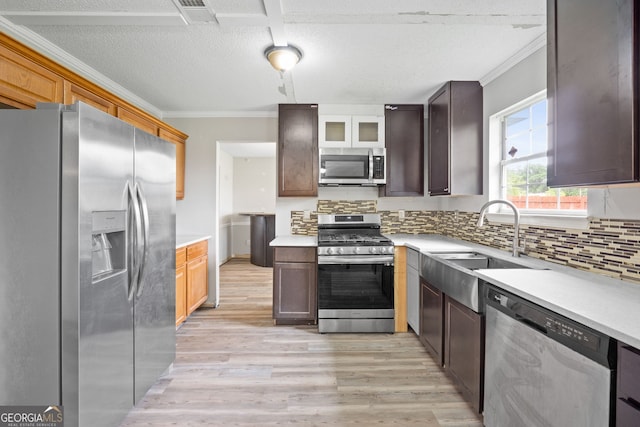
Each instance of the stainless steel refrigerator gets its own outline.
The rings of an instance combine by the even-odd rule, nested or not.
[[[173,145],[82,103],[67,107],[56,104],[39,104],[36,110],[0,110],[0,332],[0,405],[63,405],[65,426],[116,426],[175,358],[175,149]]]

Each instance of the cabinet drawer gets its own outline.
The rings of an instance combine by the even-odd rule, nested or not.
[[[187,255],[186,247],[183,247],[176,250],[176,267],[178,267],[185,264],[186,263]]]
[[[640,351],[626,345],[621,344],[619,347],[618,359],[618,397],[635,399],[634,400],[640,403]]]
[[[419,261],[419,252],[415,250],[407,248],[407,265],[417,270],[420,268]]]
[[[274,262],[311,262],[316,263],[316,247],[275,247],[274,250]]]
[[[187,248],[187,261],[189,261],[199,257],[208,253],[208,241],[205,240],[201,242],[190,245]]]
[[[640,423],[640,409],[633,404],[625,400],[617,399],[616,404],[616,427],[637,427]]]

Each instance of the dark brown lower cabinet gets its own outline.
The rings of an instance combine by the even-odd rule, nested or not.
[[[446,295],[444,299],[444,328],[445,332],[444,347],[444,363],[446,372],[450,375],[464,396],[471,404],[477,413],[481,413],[483,409],[484,324],[484,317]]]
[[[618,349],[616,416],[616,427],[634,427],[640,425],[640,350],[619,342]]]
[[[434,357],[441,367],[443,364],[443,320],[444,294],[438,289],[421,278],[420,281],[420,340],[425,347]]]
[[[317,274],[316,247],[275,247],[274,252],[273,285],[273,318],[275,324],[317,324]]]

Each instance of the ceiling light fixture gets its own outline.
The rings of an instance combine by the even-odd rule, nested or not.
[[[302,52],[294,46],[288,45],[286,46],[272,46],[266,49],[264,53],[265,56],[272,66],[275,69],[281,72],[287,71],[293,68],[302,58]]]

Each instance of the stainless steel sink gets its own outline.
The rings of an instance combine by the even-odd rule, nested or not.
[[[518,262],[492,256],[477,252],[457,252],[455,253],[421,254],[421,277],[434,286],[452,298],[478,313],[482,313],[484,309],[481,299],[482,291],[481,282],[473,271],[481,269],[527,269],[532,267],[522,262]]]

